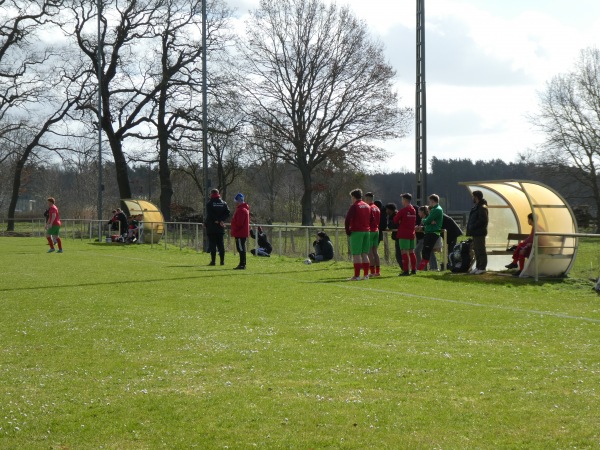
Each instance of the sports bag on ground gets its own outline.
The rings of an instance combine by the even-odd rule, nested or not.
[[[468,272],[473,263],[473,259],[471,255],[472,239],[468,239],[459,243],[454,246],[453,250],[449,256],[449,262],[448,267],[452,272],[457,273],[464,272]]]

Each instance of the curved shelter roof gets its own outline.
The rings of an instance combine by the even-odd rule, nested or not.
[[[488,235],[486,245],[488,252],[488,267],[493,270],[498,270],[508,263],[506,251],[508,233],[528,234],[532,231],[527,218],[529,213],[534,212],[534,226],[537,231],[560,234],[577,233],[577,225],[575,217],[569,205],[561,195],[551,188],[535,181],[509,180],[495,180],[491,181],[460,182],[472,192],[476,189],[482,191],[488,203],[489,218]],[[577,238],[556,236],[540,236],[537,261],[534,261],[533,251],[523,271],[522,276],[533,276],[536,264],[540,276],[559,276],[568,274],[574,262],[577,251]]]
[[[159,208],[150,202],[145,200],[127,199],[122,200],[128,210],[130,215],[138,215],[142,214],[143,218],[142,228],[143,238],[143,242],[148,243],[158,243],[164,233],[164,217]]]

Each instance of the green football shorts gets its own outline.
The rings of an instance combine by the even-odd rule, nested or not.
[[[47,229],[46,234],[49,235],[54,236],[58,236],[59,234],[60,226],[56,225],[53,226]]]
[[[377,232],[370,232],[370,238],[371,242],[370,243],[370,247],[378,247],[379,243],[379,231],[375,231]]]
[[[398,239],[400,251],[401,250],[408,250],[415,249],[415,240],[413,239]]]
[[[371,246],[371,231],[366,231],[364,232],[352,232],[350,236],[350,249],[352,255],[359,255],[363,253],[369,253]]]

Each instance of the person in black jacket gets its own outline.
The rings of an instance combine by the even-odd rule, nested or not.
[[[463,235],[463,232],[459,226],[451,217],[444,213],[442,228],[446,230],[447,247],[447,251],[448,259],[456,244],[457,240],[459,236]],[[442,271],[444,268],[442,266]]]
[[[319,231],[317,234],[317,240],[313,242],[313,246],[315,250],[315,252],[308,255],[310,259],[316,262],[327,261],[333,259],[334,255],[334,250],[333,245],[328,235],[323,231]]]
[[[211,259],[210,266],[214,266],[215,264],[217,249],[220,257],[220,265],[224,265],[224,258],[225,252],[224,245],[225,221],[230,217],[230,211],[226,202],[221,197],[218,189],[212,189],[210,198],[206,208],[207,213],[205,223]]]
[[[270,257],[273,248],[261,226],[258,226],[256,234],[253,229],[250,230],[250,234],[251,238],[256,239],[258,248],[251,250],[252,255],[257,256]]]
[[[119,223],[118,229],[121,236],[126,237],[127,235],[128,230],[129,226],[128,220],[126,214],[123,212],[121,208],[117,208],[116,211],[116,218]]]
[[[399,242],[396,238],[396,231],[398,227],[398,223],[394,223],[393,219],[398,211],[396,203],[389,203],[385,205],[385,216],[387,221],[386,228],[388,230],[392,230],[391,238],[394,243],[395,251],[395,258],[400,268],[402,268],[402,258],[401,251],[399,246]]]
[[[487,235],[488,217],[487,201],[483,197],[482,191],[477,190],[472,192],[474,206],[471,209],[467,225],[467,236],[473,237],[473,246],[476,262],[476,266],[472,273],[475,274],[481,274],[485,273],[487,265],[487,256],[485,244],[485,240]]]

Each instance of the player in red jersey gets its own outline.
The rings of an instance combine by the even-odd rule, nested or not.
[[[403,272],[398,275],[405,276],[416,273],[417,266],[415,250],[415,239],[416,209],[411,205],[412,194],[406,193],[401,195],[403,208],[400,209],[393,219],[394,223],[399,225],[396,235],[402,256],[402,266]]]
[[[365,202],[371,207],[372,213],[370,227],[370,234],[371,244],[369,252],[370,270],[369,277],[376,277],[380,276],[380,258],[378,253],[379,237],[379,227],[381,212],[378,206],[374,202],[374,195],[371,191],[365,194]]]
[[[368,255],[370,248],[370,229],[372,210],[370,206],[362,200],[362,190],[356,189],[350,193],[353,203],[347,213],[345,220],[345,227],[346,233],[350,238],[350,249],[353,257],[354,269],[354,276],[348,279],[350,281],[358,281],[364,279],[368,279],[369,267],[369,259]],[[364,276],[362,279],[359,272],[362,266],[364,272]]]
[[[52,196],[47,199],[48,203],[48,217],[47,222],[45,226],[46,232],[46,238],[50,246],[48,253],[55,252],[53,236],[58,246],[58,253],[63,253],[61,237],[60,239],[59,234],[61,224],[60,217],[58,209],[55,204],[55,200]]]

